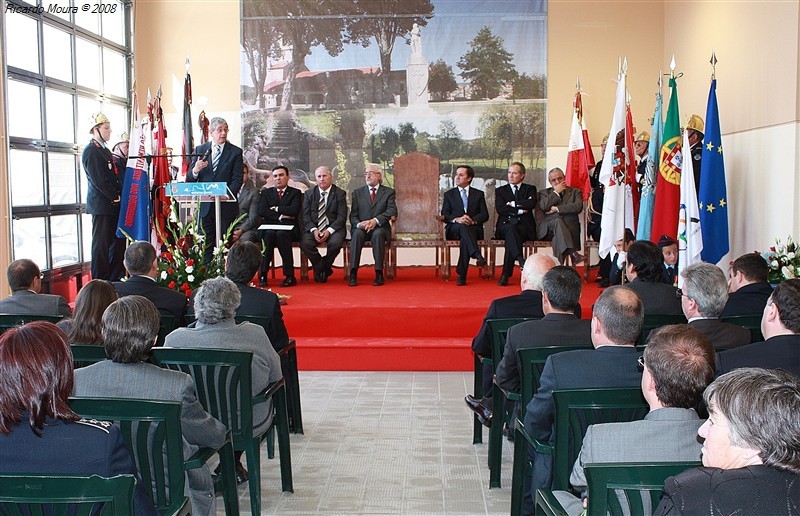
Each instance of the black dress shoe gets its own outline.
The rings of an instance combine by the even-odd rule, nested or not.
[[[576,266],[582,263],[585,259],[583,255],[576,251],[573,251],[570,255],[572,259],[574,265]]]
[[[384,276],[382,271],[376,271],[376,276],[374,281],[373,282],[373,286],[380,286],[384,285]]]
[[[456,284],[458,286],[464,286],[467,284],[465,276],[458,276]]]
[[[476,265],[479,267],[484,267],[487,265],[487,261],[486,260],[483,256],[480,256],[476,258]]]
[[[509,282],[509,280],[508,276],[504,275],[501,275],[497,283],[498,286],[507,286]]]
[[[492,421],[492,411],[483,405],[480,400],[477,399],[470,395],[465,396],[465,402],[469,409],[473,411],[478,419],[484,426],[491,427]]]
[[[349,277],[348,285],[352,287],[357,286],[357,274],[355,271],[351,271]]]
[[[262,287],[266,287],[268,286],[268,282],[265,276],[264,278],[260,278],[259,282],[259,286]]]
[[[296,278],[293,276],[289,276],[284,279],[280,284],[281,287],[289,287],[294,286],[298,283],[297,282]]]
[[[249,479],[248,473],[241,463],[236,463],[236,479],[237,485],[241,485],[246,483]]]
[[[318,274],[318,282],[321,283],[326,283],[328,279],[329,275],[328,271],[320,271]]]

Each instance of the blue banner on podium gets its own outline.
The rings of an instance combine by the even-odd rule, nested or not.
[[[227,184],[224,182],[172,182],[167,184],[166,192],[168,196],[190,196],[194,197],[217,196],[222,196],[227,195]]]

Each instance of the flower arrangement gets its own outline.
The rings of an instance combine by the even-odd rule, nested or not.
[[[786,280],[796,278],[800,278],[800,246],[789,236],[784,246],[778,238],[776,241],[776,246],[769,247],[769,252],[762,254],[769,266],[769,272],[768,281],[771,283],[779,283]]]

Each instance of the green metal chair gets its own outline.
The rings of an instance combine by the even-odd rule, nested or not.
[[[573,465],[581,449],[582,441],[588,427],[593,424],[631,421],[643,419],[649,409],[639,387],[633,388],[609,388],[554,390],[553,397],[555,408],[555,418],[552,435],[549,443],[541,443],[532,438],[525,430],[523,420],[517,419],[515,423],[515,453],[514,458],[516,479],[512,484],[512,515],[521,514],[524,497],[524,481],[531,471],[526,444],[533,447],[538,454],[553,455],[553,475],[552,490],[569,490],[569,476]],[[519,439],[521,446],[516,446]]]
[[[273,383],[266,391],[256,396],[252,396],[251,352],[205,349],[169,348],[158,348],[151,351],[151,361],[160,366],[190,374],[194,380],[199,400],[207,412],[224,424],[231,431],[234,450],[246,452],[249,477],[249,489],[252,514],[260,514],[261,506],[260,443],[275,429],[278,435],[282,491],[293,492],[291,460],[284,380]],[[269,429],[258,435],[253,434],[253,405],[266,402],[273,400],[273,422]]]
[[[166,336],[170,333],[177,328],[177,322],[174,315],[160,313],[160,321],[158,337],[155,346],[158,347],[163,346]]]
[[[505,400],[519,401],[518,393],[503,391],[493,380],[492,389],[492,405],[493,423],[489,430],[488,457],[488,464],[490,472],[490,488],[501,488],[501,473],[503,429],[504,423],[509,422],[510,416],[505,409]],[[504,318],[500,319],[488,319],[487,323],[491,336],[492,354],[491,363],[494,376],[505,351],[506,337],[510,328],[520,323],[539,318]],[[475,432],[481,432],[480,423],[475,416]],[[480,392],[480,386],[475,392]]]
[[[88,476],[58,475],[10,475],[0,475],[0,514],[50,514],[105,515],[134,514],[133,499],[135,480],[134,475],[120,475],[109,478],[104,478],[96,475]]]
[[[16,314],[0,313],[0,334],[2,334],[5,330],[34,321],[44,321],[51,322],[55,324],[62,320],[64,316],[58,315],[30,314]]]
[[[647,338],[652,330],[668,325],[677,324],[686,324],[688,319],[683,315],[649,314],[651,315],[645,315],[641,332],[636,343],[637,347],[645,346]]]
[[[755,315],[751,316],[733,316],[720,319],[725,322],[746,328],[751,331],[751,342],[760,342],[764,340],[761,330],[761,325],[762,315]]]
[[[73,364],[75,369],[103,361],[107,358],[103,344],[74,344],[70,346],[73,357]]]
[[[296,345],[295,339],[289,339],[287,346],[278,351],[281,361],[282,372],[284,376],[290,432],[297,434],[303,434],[302,414]],[[268,334],[269,318],[264,316],[246,315],[238,315],[234,318],[238,324],[245,321],[260,325]],[[192,314],[186,316],[187,324],[190,324],[196,321],[196,317]]]
[[[629,514],[633,516],[643,516],[651,514],[658,505],[666,478],[680,473],[688,469],[701,466],[702,462],[629,463],[597,463],[585,465],[588,487],[588,497],[587,516],[599,516]],[[555,516],[567,514],[551,491],[539,489],[536,494],[536,505],[535,514]]]
[[[146,488],[150,486],[149,493],[156,509],[162,515],[182,515],[191,513],[191,504],[184,494],[186,470],[200,467],[218,452],[222,469],[221,479],[226,515],[239,515],[232,442],[230,432],[226,436],[226,441],[220,449],[202,448],[190,458],[184,460],[180,416],[181,402],[108,398],[71,397],[69,403],[71,408],[84,418],[112,421],[118,425],[134,459],[137,470]]]

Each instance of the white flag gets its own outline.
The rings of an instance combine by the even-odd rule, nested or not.
[[[617,134],[625,129],[626,100],[626,73],[619,73],[616,95],[616,102],[613,114],[608,143],[603,158],[602,167],[599,176],[599,180],[605,187],[601,226],[601,235],[599,245],[599,255],[604,258],[614,251],[615,242],[623,238],[625,229],[625,164],[622,152],[618,152],[616,144]]]
[[[694,179],[692,159],[688,134],[688,130],[684,130],[682,149],[682,170],[680,186],[680,199],[677,231],[679,252],[678,265],[679,272],[684,268],[692,264],[701,262],[701,254],[703,247],[703,243],[698,202]],[[684,279],[678,274],[678,286],[681,287]]]

